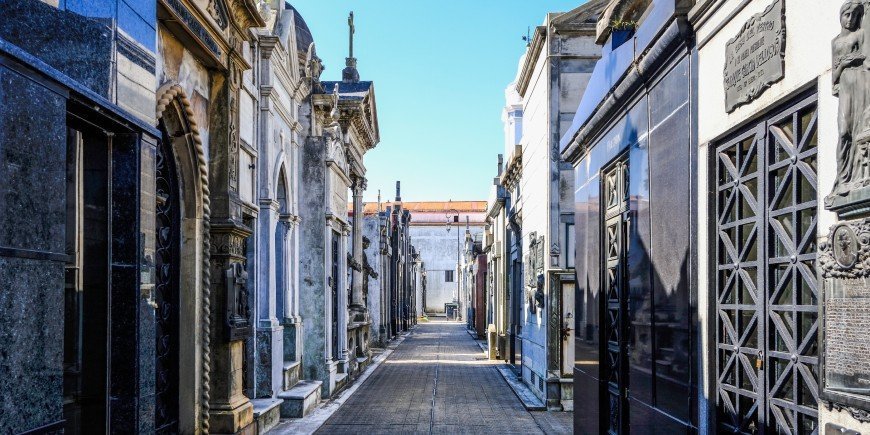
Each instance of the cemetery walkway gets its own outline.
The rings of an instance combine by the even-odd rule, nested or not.
[[[548,434],[571,433],[572,414],[568,412],[528,412],[495,367],[498,361],[487,361],[478,345],[465,330],[464,324],[454,322],[434,321],[420,324],[371,375],[365,382],[324,424],[317,433],[330,434],[385,434],[389,433],[448,434],[468,433],[493,434]]]

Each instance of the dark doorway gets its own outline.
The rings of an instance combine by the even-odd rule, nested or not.
[[[180,238],[180,197],[177,167],[171,147],[171,138],[166,132],[165,126],[161,126],[164,133],[163,139],[157,148],[156,159],[156,246],[155,259],[156,271],[154,296],[157,306],[155,310],[156,345],[155,352],[155,433],[177,433],[179,429],[179,408],[178,395],[179,373],[179,325],[180,293],[179,278]]]
[[[524,301],[523,294],[524,290],[523,269],[522,262],[515,258],[513,259],[512,274],[511,316],[512,322],[512,349],[510,361],[518,370],[521,370],[522,364],[523,343],[522,342],[522,316]]]
[[[110,141],[105,132],[85,126],[77,126],[68,128],[67,166],[67,252],[71,258],[66,267],[64,359],[64,417],[66,421],[65,433],[73,434],[96,431],[105,433],[109,426],[109,366],[110,254],[111,227],[110,216]]]
[[[627,347],[629,330],[628,309],[629,288],[627,273],[627,233],[629,224],[628,165],[625,155],[603,172],[602,193],[604,200],[603,232],[604,252],[602,260],[602,271],[604,295],[601,308],[603,321],[601,327],[601,354],[605,356],[602,362],[603,379],[601,397],[608,397],[603,402],[608,408],[600,414],[602,421],[600,427],[607,428],[607,433],[614,434],[628,433],[628,351]]]
[[[341,237],[339,233],[332,231],[332,238],[331,274],[329,282],[331,289],[332,320],[331,325],[332,347],[332,356],[334,361],[340,360],[341,356],[339,336],[339,324],[338,320],[339,312],[339,288],[340,266],[340,255]]]

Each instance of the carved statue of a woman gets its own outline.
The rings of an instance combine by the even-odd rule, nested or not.
[[[861,25],[864,20],[866,0],[847,0],[840,9],[841,33],[832,41],[833,61],[833,94],[839,97],[838,125],[839,135],[837,154],[837,177],[833,191],[833,195],[847,195],[852,188],[851,184],[856,178],[856,162],[857,146],[856,141],[867,126],[864,120],[864,111],[870,101],[870,75],[865,64],[866,57],[865,30]]]

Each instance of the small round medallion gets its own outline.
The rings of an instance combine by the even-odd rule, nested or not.
[[[858,248],[858,242],[854,231],[848,225],[841,225],[834,231],[832,243],[833,247],[833,255],[839,266],[843,268],[850,268],[854,266],[857,260]]]

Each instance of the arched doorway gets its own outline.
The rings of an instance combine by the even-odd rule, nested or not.
[[[289,286],[289,253],[287,247],[288,229],[287,225],[283,219],[289,212],[286,180],[283,168],[280,171],[276,189],[276,197],[278,205],[279,220],[276,225],[274,245],[275,252],[276,294],[276,314],[280,320],[293,313],[286,312],[287,305],[286,300],[287,296],[286,291]]]
[[[166,84],[157,91],[157,116],[162,137],[155,154],[155,267],[155,378],[155,433],[194,433],[208,431],[210,363],[207,357],[210,344],[209,204],[207,162],[193,111],[183,89],[177,84]]]

